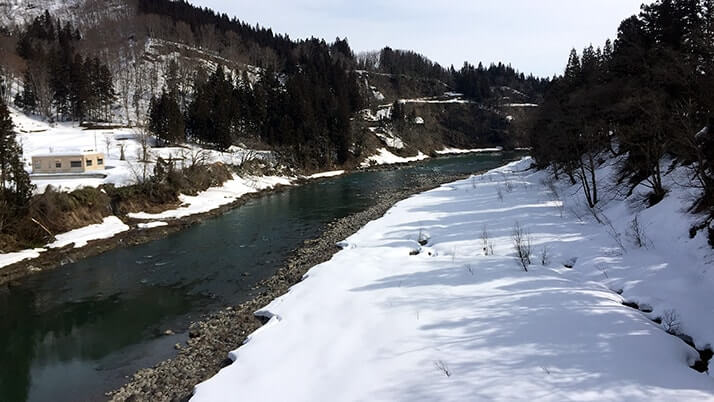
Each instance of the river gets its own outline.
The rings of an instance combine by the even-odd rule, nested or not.
[[[137,369],[151,366],[176,354],[173,345],[186,341],[188,324],[217,309],[249,300],[257,291],[256,283],[274,274],[289,254],[307,239],[317,237],[328,222],[366,209],[374,203],[375,194],[413,187],[418,176],[445,173],[468,173],[494,168],[513,158],[515,154],[477,154],[439,158],[391,170],[359,172],[306,184],[256,198],[225,214],[159,240],[138,246],[121,248],[25,279],[20,285],[0,289],[0,401],[75,401],[104,399],[104,393],[123,384]],[[168,329],[176,334],[164,335]]]

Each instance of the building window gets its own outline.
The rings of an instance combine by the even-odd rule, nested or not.
[[[103,158],[98,158],[97,161],[97,165],[102,166],[103,164]]]
[[[62,168],[62,162],[58,160],[56,161],[55,162],[55,168],[59,169]]]
[[[87,159],[86,162],[86,166],[88,167],[93,166],[93,160]]]
[[[78,161],[74,160],[75,161],[70,161],[70,167],[73,168],[81,168],[82,166],[82,161]]]
[[[39,160],[37,160],[33,162],[33,168],[36,169],[41,169],[41,161]]]

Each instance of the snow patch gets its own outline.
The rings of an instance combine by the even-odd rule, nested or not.
[[[383,101],[385,98],[385,96],[375,87],[371,87],[372,93],[375,99],[379,101]]]
[[[137,224],[137,228],[145,230],[154,228],[167,226],[168,224],[167,222],[159,221],[154,221],[156,222],[142,223]]]
[[[31,259],[38,258],[42,252],[47,250],[43,248],[38,248],[36,249],[30,249],[17,252],[8,253],[0,254],[0,268],[20,262],[26,260]]]
[[[309,176],[306,178],[311,179],[323,178],[334,177],[339,176],[344,174],[346,172],[343,170],[338,170],[336,171],[332,171],[317,173]]]
[[[463,149],[454,148],[446,147],[443,149],[435,152],[440,155],[464,154],[473,153],[483,153],[500,152],[504,149],[501,147],[485,148]]]
[[[47,246],[49,248],[62,248],[74,242],[74,248],[78,248],[86,246],[89,241],[110,238],[119,233],[129,230],[129,226],[125,224],[116,216],[110,216],[103,219],[103,223],[90,225],[61,234],[55,235],[55,241]]]
[[[397,136],[393,134],[391,130],[385,130],[378,128],[370,127],[369,130],[373,132],[384,144],[391,148],[397,149],[401,149],[405,148],[405,143]]]
[[[374,165],[394,164],[405,163],[423,160],[429,158],[428,156],[419,151],[417,155],[412,157],[401,157],[394,154],[390,152],[385,148],[381,148],[377,150],[378,154],[371,156],[361,163],[361,167],[368,167]]]
[[[187,216],[209,212],[222,206],[231,203],[246,194],[253,193],[280,185],[290,185],[291,181],[288,177],[268,176],[254,176],[242,177],[235,175],[233,179],[228,181],[219,187],[213,187],[202,192],[195,196],[180,195],[179,198],[182,203],[181,207],[155,214],[142,212],[138,213],[130,213],[128,216],[135,219],[150,220],[179,219]]]
[[[508,103],[501,106],[508,107],[525,107],[523,108],[532,107],[539,107],[539,105],[538,104],[530,103]]]

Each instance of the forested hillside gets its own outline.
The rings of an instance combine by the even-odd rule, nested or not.
[[[640,183],[652,190],[646,201],[650,206],[662,200],[669,190],[664,184],[663,176],[679,163],[689,168],[691,183],[681,183],[693,189],[692,211],[706,212],[707,219],[692,228],[692,236],[701,229],[709,228],[711,241],[714,245],[714,231],[711,227],[714,211],[714,141],[711,130],[714,107],[714,2],[706,0],[660,0],[642,8],[640,14],[622,21],[615,42],[608,41],[601,47],[588,47],[579,54],[573,49],[563,75],[552,82],[547,91],[531,134],[534,153],[541,167],[551,165],[555,173],[569,176],[572,182],[581,183],[589,205],[594,208],[601,203],[602,185],[594,172],[607,159],[618,158],[619,181],[628,195]]]
[[[39,13],[18,3],[11,5],[12,21],[7,21],[0,37],[0,48],[9,56],[0,63],[4,98],[16,107],[49,120],[99,122],[147,126],[166,144],[188,141],[224,149],[239,142],[274,149],[288,165],[309,169],[354,163],[373,153],[371,135],[350,122],[361,108],[381,106],[402,98],[418,98],[456,91],[475,103],[495,106],[504,99],[501,88],[508,88],[518,95],[518,102],[537,102],[546,81],[522,74],[503,63],[487,67],[464,64],[463,69],[445,68],[412,51],[386,49],[356,57],[345,38],[329,43],[321,39],[294,40],[264,27],[250,25],[232,17],[182,1],[154,0],[128,0],[111,5],[103,14],[97,12],[102,2],[88,1],[45,5],[53,10]],[[501,135],[482,134],[461,140],[471,146],[494,145],[493,141],[481,144],[479,138],[496,138],[495,143],[510,144],[501,127],[509,114],[493,112],[490,116]],[[356,74],[356,70],[384,75],[366,84],[393,96],[382,103]],[[428,141],[436,146],[452,146],[440,135]],[[466,121],[480,111],[466,110]]]

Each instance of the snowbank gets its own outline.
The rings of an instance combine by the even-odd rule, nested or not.
[[[369,224],[340,244],[343,249],[327,262],[312,268],[301,283],[256,313],[272,319],[229,356],[237,362],[197,387],[193,401],[218,401],[235,399],[271,401],[358,400],[393,401],[560,400],[714,400],[714,381],[688,367],[698,356],[695,350],[651,320],[669,309],[677,309],[683,330],[693,336],[698,346],[714,342],[712,252],[701,235],[689,240],[687,230],[691,217],[679,211],[686,202],[686,191],[674,188],[666,200],[651,209],[637,211],[651,242],[650,249],[635,248],[628,242],[624,251],[608,231],[625,232],[635,212],[631,201],[612,199],[601,213],[610,217],[612,225],[601,225],[578,211],[580,201],[575,188],[559,183],[551,187],[544,185],[545,172],[524,171],[531,163],[526,159],[483,175],[446,185],[398,203],[384,217]],[[526,273],[516,260],[511,236],[516,221],[530,234],[534,261]],[[624,298],[649,303],[654,313],[646,314],[622,305]]]
[[[20,262],[25,260],[32,259],[39,257],[41,252],[47,251],[43,248],[38,248],[36,249],[30,249],[17,252],[8,253],[0,254],[0,268]]]
[[[309,176],[306,178],[311,179],[323,178],[334,177],[339,176],[344,174],[346,172],[343,170],[338,170],[336,171],[332,171],[317,173]]]
[[[73,243],[75,248],[85,247],[89,241],[110,238],[119,233],[129,230],[129,226],[125,225],[117,216],[110,216],[105,218],[101,224],[96,224],[90,225],[61,234],[55,236],[56,241],[46,246],[49,248],[61,248]]]
[[[38,258],[42,252],[55,248],[61,248],[74,243],[74,248],[78,248],[86,246],[90,241],[110,238],[122,232],[129,230],[128,226],[115,216],[105,217],[102,223],[90,225],[64,233],[56,235],[53,243],[47,244],[44,248],[29,249],[11,253],[0,254],[0,268],[30,259]]]
[[[416,98],[414,99],[400,99],[398,103],[405,104],[411,103],[416,104],[474,104],[477,103],[466,99],[455,98],[445,99],[421,98]]]
[[[222,187],[213,187],[202,192],[195,196],[180,195],[181,207],[155,214],[142,212],[128,214],[130,218],[145,220],[153,220],[176,219],[197,214],[205,213],[231,203],[246,194],[260,191],[265,189],[272,188],[278,185],[291,185],[290,178],[273,176],[252,176],[244,178],[234,175],[234,179],[227,181]]]
[[[385,130],[381,128],[375,127],[369,127],[369,130],[375,134],[382,142],[390,148],[397,149],[401,149],[405,148],[405,144],[402,139],[397,136],[393,134],[392,130]]]
[[[505,104],[502,106],[507,107],[525,107],[523,108],[532,107],[539,107],[539,105],[538,104],[530,103],[508,103],[510,104]]]
[[[168,222],[156,221],[155,222],[141,223],[137,224],[138,229],[150,229],[160,227],[168,226]]]
[[[377,101],[382,101],[386,98],[385,97],[376,87],[371,87],[372,93],[374,97]]]
[[[500,152],[504,149],[502,147],[486,148],[466,149],[462,149],[447,147],[443,148],[445,149],[439,151],[435,151],[437,154],[442,155],[464,154],[473,153],[485,153],[496,152]]]
[[[381,148],[377,150],[378,154],[371,156],[361,163],[361,167],[368,167],[373,165],[396,164],[401,163],[405,163],[423,160],[429,158],[428,156],[419,151],[417,155],[413,157],[401,157],[394,154],[390,152],[385,148]]]

